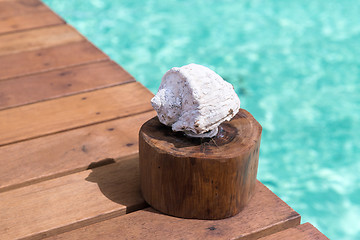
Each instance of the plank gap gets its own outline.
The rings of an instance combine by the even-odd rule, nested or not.
[[[290,228],[270,235],[259,239],[260,240],[276,240],[280,239],[293,240],[309,240],[313,239],[320,240],[328,240],[328,238],[316,228],[312,225],[309,223],[305,223],[292,228]]]
[[[78,42],[84,40],[85,38],[68,24],[62,24],[62,25],[39,27],[41,28],[12,33],[0,36],[0,55],[5,55],[28,51],[49,47],[72,42]]]
[[[68,130],[116,119],[123,117],[130,116],[152,110],[150,100],[153,95],[151,92],[138,82],[133,82],[116,86],[60,98],[18,107],[0,111],[0,131],[2,134],[0,137],[0,146],[48,135],[54,133],[62,132]]]
[[[84,39],[84,40],[78,42],[61,44],[56,46],[49,47],[28,51],[0,56],[0,64],[3,68],[0,74],[0,81],[15,78],[34,75],[35,74],[46,72],[58,69],[63,69],[69,67],[81,65],[94,62],[109,60],[109,57],[88,41]],[[71,58],[68,57],[72,54]]]
[[[35,184],[22,188],[0,193],[0,217],[3,221],[0,222],[0,229],[8,229],[0,232],[0,239],[30,238],[35,239],[89,225],[93,223],[106,220],[123,215],[127,213],[141,209],[147,206],[140,193],[139,188],[138,158],[122,159],[120,162],[65,176]],[[16,205],[16,207],[10,207],[9,205]]]
[[[0,111],[12,108],[46,101],[56,99],[67,96],[72,96],[80,93],[84,93],[116,86],[127,83],[135,82],[134,76],[132,76],[113,61],[105,60],[92,63],[86,63],[62,69],[58,69],[46,72],[4,80],[0,81]]]
[[[66,65],[55,68],[51,68],[49,69],[43,70],[36,72],[27,73],[20,75],[13,76],[5,78],[0,79],[0,82],[4,81],[15,80],[20,78],[29,77],[35,76],[40,74],[47,73],[59,70],[63,70],[74,67],[79,67],[84,66],[89,64],[105,62],[114,62],[108,58],[103,58],[105,59],[93,60],[86,62],[76,63],[72,65]]]
[[[69,175],[88,170],[94,169],[100,167],[106,166],[112,164],[114,164],[123,160],[126,160],[138,157],[138,153],[133,153],[133,154],[116,158],[106,158],[102,160],[95,162],[91,162],[87,167],[86,165],[61,172],[56,173],[52,175],[47,175],[36,178],[29,180],[23,181],[23,182],[3,187],[0,186],[0,193],[1,193],[21,188],[36,184],[50,180],[63,177]]]
[[[18,33],[24,31],[36,29],[40,28],[45,27],[60,25],[66,24],[66,22],[51,11],[47,9],[46,10],[42,10],[35,13],[26,13],[19,15],[4,18],[0,18],[0,37],[7,34],[14,33]]]
[[[36,183],[96,167],[113,162],[108,160],[104,162],[104,159],[112,159],[117,162],[126,158],[134,156],[138,154],[138,136],[139,130],[143,123],[156,115],[156,111],[152,111],[116,120],[84,127],[78,129],[66,131],[61,133],[0,147],[0,188],[0,192],[4,192],[10,190],[30,185]],[[51,161],[48,160],[51,155]]]
[[[294,227],[300,224],[300,215],[297,213],[261,183],[257,182],[256,189],[256,193],[249,203],[239,214],[232,217],[220,220],[207,220],[185,219],[169,216],[161,213],[151,208],[142,209],[129,214],[93,224],[88,226],[50,237],[50,239],[118,239],[203,239],[233,239],[254,240],[282,230]]]
[[[13,141],[8,143],[0,144],[0,147],[6,146],[8,145],[20,143],[29,140],[31,140],[48,136],[64,132],[77,129],[84,127],[90,126],[101,123],[105,123],[111,121],[120,119],[125,117],[129,117],[144,113],[150,112],[154,110],[150,109],[149,110],[145,110],[140,112],[135,113],[112,118],[101,121],[94,122],[79,126],[62,130],[57,131],[46,134],[34,136],[35,137],[30,137],[25,139]]]

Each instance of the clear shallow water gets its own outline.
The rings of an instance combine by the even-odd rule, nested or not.
[[[162,0],[134,1],[128,0],[116,1],[104,0],[78,1],[44,0],[47,4],[127,70],[152,91],[156,92],[162,76],[169,68],[194,62],[208,66],[234,85],[244,108],[251,112],[263,126],[259,171],[258,178],[292,207],[301,214],[303,222],[310,221],[331,239],[360,239],[360,56],[360,1],[354,0],[296,0],[292,1],[278,0],[265,1]]]

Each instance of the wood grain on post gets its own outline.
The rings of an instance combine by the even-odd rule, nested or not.
[[[186,137],[181,133],[174,133],[171,128],[159,123],[157,116],[145,123],[140,130],[139,139],[139,151],[141,182],[141,188],[144,199],[153,207],[162,212],[175,216],[187,218],[210,219],[220,219],[232,216],[240,212],[254,194],[258,163],[261,132],[261,125],[245,110],[241,109],[237,115],[229,122],[225,122],[220,125],[218,134],[214,138],[208,139]]]

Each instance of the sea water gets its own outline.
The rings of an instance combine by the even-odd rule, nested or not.
[[[127,70],[155,94],[165,72],[172,67],[185,65],[193,62],[207,66],[233,84],[241,100],[241,106],[251,112],[263,127],[258,178],[289,205],[302,215],[302,222],[310,222],[331,239],[360,239],[360,66],[360,0],[250,0],[245,1],[231,0],[216,1],[212,0],[125,0],[119,1],[103,0],[79,1],[45,0],[48,5],[74,26],[91,41]]]

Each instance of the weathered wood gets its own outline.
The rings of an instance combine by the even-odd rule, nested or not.
[[[25,1],[8,1],[6,2],[0,2],[0,34],[40,27],[42,27],[60,24],[64,24],[65,22],[50,10],[45,7],[41,5],[44,5],[39,1],[33,1],[36,2],[40,2],[40,5],[36,6],[32,5],[24,5]],[[22,3],[22,7],[29,11],[19,12],[19,4],[19,3]],[[5,8],[7,11],[3,12]],[[32,1],[28,1],[29,3]]]
[[[150,100],[153,94],[139,83],[135,82],[113,87],[51,100],[13,108],[2,110],[0,112],[0,146],[11,143],[42,136],[53,133],[84,126],[131,115],[151,110]]]
[[[106,55],[87,41],[84,40],[79,42],[69,43],[57,46],[12,54],[8,55],[0,56],[0,64],[1,68],[0,75],[0,80],[15,77],[41,72],[42,72],[65,67],[108,59]]]
[[[53,237],[51,239],[154,239],[255,239],[292,227],[297,226],[300,222],[300,215],[292,209],[262,184],[259,181],[256,186],[256,192],[252,200],[239,214],[233,217],[221,220],[206,220],[186,219],[178,218],[162,214],[150,208],[134,212],[124,216],[101,222]]]
[[[156,114],[153,110],[142,114],[138,114],[133,116],[81,128],[31,140],[0,147],[0,192],[24,186],[49,179],[84,170],[88,168],[94,162],[103,162],[116,161],[126,156],[138,153],[138,133],[141,125]],[[51,161],[48,157],[51,156]]]
[[[179,132],[175,133],[168,127],[160,123],[157,116],[144,124],[140,130],[139,143],[141,186],[144,199],[154,208],[164,213],[179,217],[203,219],[220,219],[232,216],[240,212],[253,196],[256,182],[261,133],[261,127],[251,114],[244,109],[240,109],[239,113],[229,122],[225,122],[220,125],[218,134],[212,138],[190,138]]]
[[[0,81],[7,81],[0,84],[0,106],[6,98],[6,108],[66,95],[74,95],[0,111],[0,239],[29,238],[36,239],[48,236],[58,239],[203,239],[255,239],[281,231],[269,237],[297,239],[304,236],[308,239],[328,239],[306,224],[290,230],[282,231],[299,225],[300,216],[265,187],[261,183],[257,183],[255,196],[240,214],[228,219],[214,221],[204,220],[187,220],[164,215],[150,208],[122,216],[123,214],[144,208],[146,204],[140,194],[138,167],[138,159],[133,157],[137,150],[137,132],[141,122],[155,115],[148,102],[152,95],[137,83],[103,89],[76,95],[84,87],[85,91],[103,86],[111,86],[116,77],[104,75],[102,83],[98,82],[102,70],[88,68],[88,75],[84,74],[86,67],[103,65],[112,69],[103,62],[86,66],[79,65],[105,60],[109,58],[90,43],[38,0],[0,0]],[[24,91],[31,84],[31,89],[43,89],[38,94]],[[52,77],[57,79],[53,88],[48,85]],[[72,80],[71,87],[60,84],[68,84],[66,80]],[[65,71],[76,65],[71,74]],[[25,95],[14,99],[14,94]],[[47,71],[62,69],[51,73]],[[13,92],[9,93],[10,85]],[[89,167],[93,169],[85,171]]]
[[[0,55],[4,55],[39,49],[68,43],[73,42],[78,42],[84,40],[84,37],[79,34],[78,32],[68,25],[62,24],[63,25],[50,26],[48,27],[35,29],[0,35]]]
[[[8,1],[2,0],[4,1],[0,1],[0,18],[7,18],[9,17],[22,15],[32,13],[37,13],[39,12],[48,10],[48,7],[45,5],[39,0],[6,0]]]
[[[31,237],[35,239],[81,227],[96,222],[115,217],[144,207],[145,203],[141,196],[139,189],[138,160],[137,158],[123,159],[117,163],[104,166],[62,177],[6,192],[0,193],[0,239],[15,239],[27,237]],[[51,154],[48,159],[51,161]]]
[[[258,239],[261,240],[277,240],[281,239],[292,240],[328,240],[328,238],[312,225],[309,223],[305,223],[294,228],[290,228],[280,232]]]
[[[0,81],[0,109],[22,105],[59,97],[65,96],[88,91],[135,81],[133,77],[117,64],[111,61],[105,61],[103,62],[93,63],[54,71]]]

